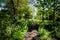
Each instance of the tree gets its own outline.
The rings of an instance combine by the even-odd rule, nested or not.
[[[32,12],[33,10],[28,6],[29,4],[29,0],[6,0],[5,3],[6,1],[6,6],[2,7],[5,8],[7,8],[7,10],[5,9],[1,10],[0,13],[0,40],[23,40],[25,34],[29,31],[35,30],[39,31],[41,40],[52,40],[52,36],[53,37],[57,39],[60,38],[60,33],[59,35],[60,31],[59,28],[60,30],[60,4],[59,0],[37,0],[37,4],[33,5],[37,8],[38,11],[36,15],[36,17],[35,15],[33,19]]]
[[[52,33],[53,33],[54,36],[58,38],[60,38],[59,36],[57,36],[56,34],[59,34],[60,35],[60,34],[59,34],[60,32],[57,33],[56,27],[59,30],[59,27],[60,25],[59,25],[60,24],[60,21],[58,21],[60,19],[58,17],[59,16],[59,13],[57,11],[59,11],[57,10],[60,4],[59,4],[59,0],[37,0],[38,1],[38,4],[35,5],[38,8],[38,13],[37,13],[37,16],[36,16],[39,20],[42,20],[42,25],[43,25],[43,28],[49,31],[53,31]],[[43,22],[44,19],[44,22]],[[43,15],[41,16],[41,15]],[[59,10],[60,10],[60,9]],[[37,16],[38,16],[38,17]],[[43,18],[43,19],[42,18]],[[59,24],[58,24],[59,23]],[[57,25],[56,24],[57,24]],[[40,25],[41,26],[41,25]],[[55,30],[55,31],[54,31]],[[54,34],[55,34],[55,35]]]
[[[0,14],[1,19],[0,17],[1,21],[0,19],[1,23],[0,21],[1,30],[0,28],[1,32],[1,34],[0,39],[3,40],[23,40],[23,38],[26,32],[27,32],[27,28],[29,28],[27,26],[28,22],[27,24],[29,18],[30,20],[31,17],[31,10],[28,5],[28,0],[6,0],[7,5],[6,6],[8,10],[3,10],[0,12],[1,16]],[[2,36],[2,34],[3,34],[3,35]]]

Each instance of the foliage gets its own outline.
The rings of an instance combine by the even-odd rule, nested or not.
[[[60,4],[59,0],[36,0],[38,1],[37,4],[33,5],[38,8],[38,11],[36,16],[34,19],[33,17],[31,13],[32,13],[32,9],[28,6],[29,4],[28,0],[6,0],[7,6],[6,4],[6,8],[9,10],[4,10],[4,9],[0,11],[0,40],[23,40],[24,37],[28,30],[31,26],[34,21],[38,26],[37,25],[38,29],[38,32],[39,30],[41,40],[51,40],[52,38],[56,38],[58,40],[59,37],[60,39]]]

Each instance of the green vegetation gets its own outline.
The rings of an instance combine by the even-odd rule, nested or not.
[[[33,5],[37,8],[37,14],[33,19],[33,15],[31,13],[35,10],[31,10],[33,9],[28,6],[29,5],[29,1],[27,0],[6,0],[5,3],[6,1],[6,6],[3,8],[8,8],[8,10],[6,10],[2,9],[0,12],[0,40],[23,40],[24,37],[26,33],[27,33],[30,26],[33,22],[35,22],[39,25],[37,26],[38,28],[38,32],[39,30],[41,40],[51,40],[58,39],[56,40],[60,39],[60,1],[58,0],[37,0],[37,4]]]

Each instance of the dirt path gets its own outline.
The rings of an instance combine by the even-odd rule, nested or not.
[[[27,32],[24,39],[22,40],[40,40],[40,36],[37,30],[32,30],[31,32]]]

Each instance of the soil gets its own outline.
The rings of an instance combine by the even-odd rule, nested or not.
[[[38,31],[36,30],[32,30],[31,32],[27,32],[23,40],[40,40],[40,36]]]

